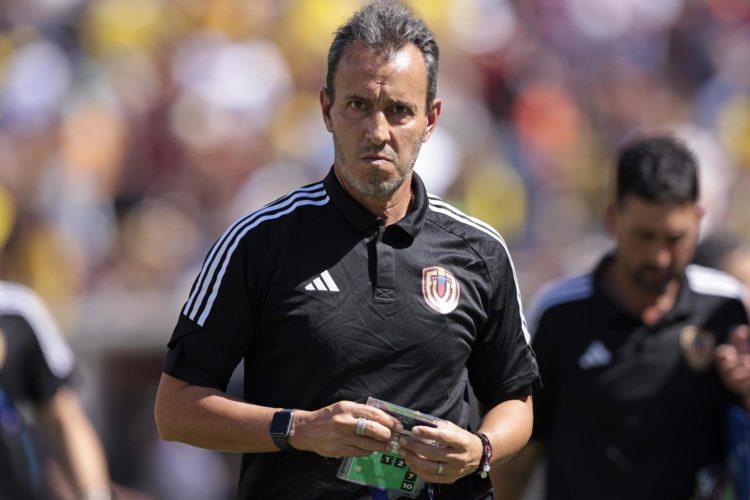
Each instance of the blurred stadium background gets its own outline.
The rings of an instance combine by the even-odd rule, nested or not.
[[[352,0],[1,0],[0,5],[0,241],[3,245],[1,275],[31,285],[47,300],[78,355],[84,402],[104,440],[114,480],[138,498],[220,499],[233,497],[238,458],[160,442],[153,426],[152,404],[166,342],[207,248],[232,220],[301,184],[321,179],[333,161],[332,145],[320,119],[318,92],[324,81],[326,52],[333,30],[363,2]],[[705,233],[725,228],[750,238],[750,4],[745,0],[416,0],[407,2],[435,30],[442,52],[439,90],[445,105],[438,129],[416,164],[429,190],[497,227],[510,245],[526,299],[544,280],[586,268],[608,244],[599,218],[607,196],[607,174],[615,148],[634,134],[659,130],[681,135],[697,152],[704,169]]]

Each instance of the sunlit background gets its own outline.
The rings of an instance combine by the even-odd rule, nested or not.
[[[297,186],[323,178],[333,159],[332,145],[319,113],[318,92],[324,81],[326,52],[333,31],[363,2],[353,0],[0,0],[0,240],[3,244],[1,276],[29,284],[45,297],[78,355],[83,399],[105,443],[113,479],[136,498],[231,499],[238,468],[236,458],[160,442],[151,419],[154,393],[166,342],[207,248],[231,221]],[[742,0],[426,0],[407,2],[435,31],[442,51],[438,92],[445,102],[437,131],[425,146],[416,166],[430,191],[493,225],[503,234],[512,250],[525,299],[545,280],[587,268],[610,243],[602,229],[601,214],[606,201],[608,173],[616,147],[635,134],[665,130],[684,138],[695,149],[703,168],[703,197],[708,209],[703,233],[725,228],[750,238],[750,3]]]

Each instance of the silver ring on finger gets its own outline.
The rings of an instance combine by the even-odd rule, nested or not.
[[[441,462],[437,462],[437,475],[443,475],[444,469],[444,463]]]
[[[367,419],[363,417],[359,417],[357,420],[356,431],[356,435],[361,437],[365,436],[365,432],[367,421]]]

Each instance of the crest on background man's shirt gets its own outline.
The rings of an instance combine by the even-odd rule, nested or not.
[[[447,314],[454,310],[457,306],[460,294],[460,286],[454,275],[442,267],[436,266],[432,266],[423,269],[422,285],[423,295],[426,302],[429,307],[442,314]]]
[[[713,358],[713,353],[716,342],[715,335],[709,331],[701,329],[694,325],[690,325],[682,329],[680,336],[680,344],[682,348],[685,359],[692,368],[697,371],[701,371],[707,369],[710,365]]]

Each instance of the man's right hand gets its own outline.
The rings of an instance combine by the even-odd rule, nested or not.
[[[730,335],[729,342],[716,347],[715,352],[719,375],[726,387],[740,396],[746,410],[750,410],[750,330],[747,325],[742,325],[735,328]]]
[[[295,410],[288,443],[295,449],[315,452],[325,457],[364,456],[377,451],[387,451],[394,438],[394,433],[400,431],[403,427],[400,421],[394,417],[375,407],[348,401],[342,401],[315,411]],[[365,419],[364,423],[359,425],[362,435],[357,434],[359,418]]]

